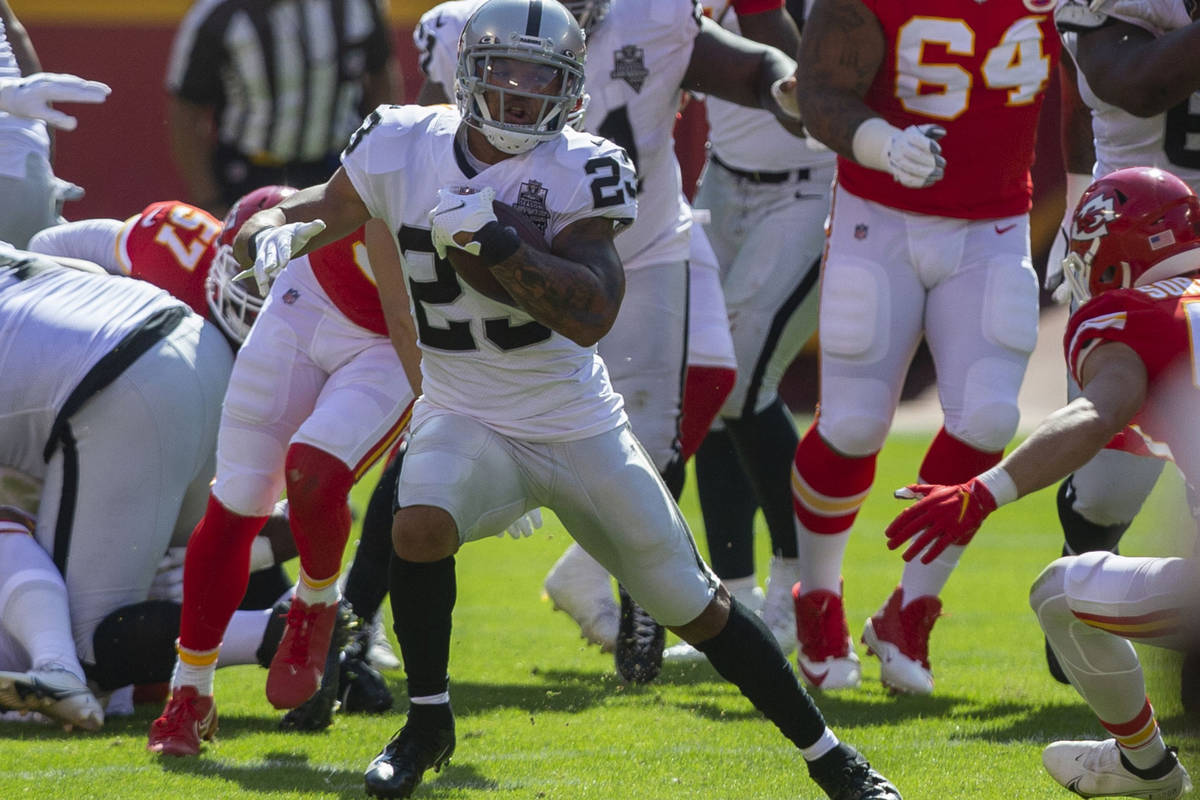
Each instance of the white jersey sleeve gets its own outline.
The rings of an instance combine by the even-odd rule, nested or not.
[[[457,65],[457,53],[460,36],[470,15],[485,0],[449,0],[432,8],[423,14],[413,32],[413,38],[417,50],[418,64],[427,83],[440,84],[449,100],[454,101],[454,87]]]

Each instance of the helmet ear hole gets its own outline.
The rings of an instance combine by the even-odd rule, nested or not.
[[[1117,273],[1117,267],[1114,265],[1109,265],[1099,274],[1098,282],[1102,285],[1109,285],[1116,279]]]

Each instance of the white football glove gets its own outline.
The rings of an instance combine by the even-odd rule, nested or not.
[[[492,205],[496,193],[492,187],[484,187],[478,190],[464,186],[446,186],[438,190],[439,204],[429,212],[432,243],[439,258],[445,258],[448,247],[458,248],[476,256],[480,255],[480,242],[470,241],[461,244],[454,238],[457,233],[473,234],[488,223],[497,220]]]
[[[52,126],[68,131],[76,129],[77,119],[51,107],[49,103],[64,102],[99,103],[104,101],[111,91],[110,87],[101,82],[86,80],[73,75],[41,72],[22,77],[0,78],[0,110],[17,116],[41,120]]]
[[[505,532],[497,535],[501,536],[506,532],[510,537],[516,540],[521,538],[530,536],[543,525],[543,521],[540,508],[536,508],[523,515],[508,527]]]
[[[946,161],[942,156],[938,140],[945,136],[945,128],[935,124],[911,125],[902,130],[894,127],[881,118],[875,117],[863,122],[855,132],[852,147],[855,159],[864,166],[890,173],[897,182],[908,188],[925,188],[943,178]]]
[[[1047,256],[1044,285],[1045,290],[1054,292],[1052,296],[1056,303],[1064,304],[1070,300],[1070,290],[1064,279],[1063,262],[1066,256],[1070,238],[1070,231],[1076,206],[1083,193],[1092,181],[1092,176],[1088,174],[1067,173],[1066,180],[1064,215]]]
[[[309,222],[298,222],[276,227],[265,228],[254,234],[253,243],[254,264],[249,268],[237,274],[235,280],[253,276],[261,296],[266,297],[273,279],[288,263],[292,258],[294,253],[299,251],[314,237],[324,230],[326,226],[322,220],[318,219]]]
[[[149,590],[148,599],[153,600],[163,600],[181,603],[183,595],[183,576],[186,547],[171,547],[166,553],[159,564]]]

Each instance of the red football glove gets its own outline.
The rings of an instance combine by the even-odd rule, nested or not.
[[[929,564],[951,544],[965,546],[970,541],[985,518],[998,507],[991,493],[979,479],[973,478],[966,483],[957,485],[935,485],[915,484],[896,491],[896,497],[902,499],[919,499],[916,503],[902,511],[886,530],[888,548],[894,550],[910,539],[915,539],[903,554],[904,560],[910,561],[924,549],[921,563]]]

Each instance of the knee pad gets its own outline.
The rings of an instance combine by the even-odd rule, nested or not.
[[[881,450],[888,434],[891,418],[890,407],[884,408],[872,398],[889,397],[892,389],[882,381],[863,379],[833,379],[826,382],[826,397],[836,394],[837,401],[822,404],[817,419],[817,428],[822,438],[837,452],[848,457],[859,458],[875,454]]]
[[[989,452],[1003,450],[1017,431],[1020,415],[1017,399],[1025,368],[1025,361],[992,357],[981,359],[971,365],[965,377],[961,413],[946,415],[945,429],[960,440],[980,450]]]
[[[108,691],[131,684],[162,683],[171,679],[176,657],[175,641],[179,633],[181,606],[167,601],[146,601],[120,608],[106,616],[98,625],[93,635],[93,642],[96,664],[88,669],[89,675],[103,690]]]
[[[1070,613],[1066,605],[1065,597],[1066,593],[1066,577],[1068,568],[1071,562],[1071,556],[1057,559],[1046,567],[1035,580],[1031,587],[1029,595],[1029,602],[1032,609],[1040,620],[1046,604],[1055,598],[1062,598],[1062,611],[1056,609],[1055,613],[1066,613],[1069,617]]]

